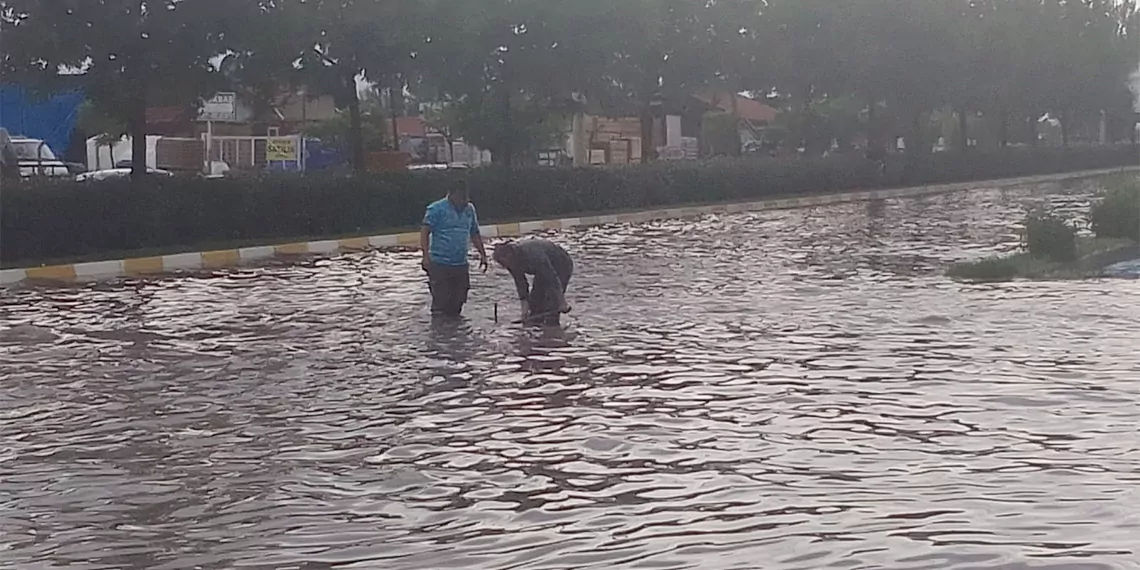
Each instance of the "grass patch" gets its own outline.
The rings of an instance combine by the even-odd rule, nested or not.
[[[954,279],[976,282],[1003,282],[1017,279],[1034,280],[1070,280],[1097,277],[1106,266],[1140,257],[1140,246],[1128,239],[1079,237],[1076,242],[1078,255],[1071,261],[1057,261],[1044,256],[1023,252],[1008,255],[991,257],[976,261],[955,263],[947,270],[947,275]]]

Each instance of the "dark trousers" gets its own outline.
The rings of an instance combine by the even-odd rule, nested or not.
[[[554,284],[539,278],[535,278],[529,296],[528,302],[531,314],[536,316],[545,315],[541,320],[542,324],[555,325],[560,324],[560,314],[556,296],[554,292]],[[571,275],[568,271],[567,273],[559,276],[562,282],[561,288],[564,297]]]
[[[432,263],[428,272],[428,281],[432,299],[431,312],[433,316],[442,316],[455,317],[461,315],[463,307],[466,302],[470,285],[469,266],[448,266]]]

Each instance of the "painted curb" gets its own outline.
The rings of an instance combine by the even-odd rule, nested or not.
[[[274,258],[294,258],[302,256],[327,256],[343,252],[402,247],[418,248],[419,233],[406,233],[293,243],[222,250],[28,268],[0,270],[0,286],[11,286],[30,283],[67,283],[103,281],[129,277],[142,277],[227,268]],[[589,226],[642,223],[654,220],[819,206],[879,199],[925,196],[981,188],[987,189],[1085,178],[1115,173],[1140,171],[1140,166],[994,180],[976,181],[884,190],[858,191],[807,197],[766,199],[757,201],[686,207],[661,208],[637,212],[486,225],[480,227],[481,235],[486,238],[513,237],[543,231],[553,231]]]

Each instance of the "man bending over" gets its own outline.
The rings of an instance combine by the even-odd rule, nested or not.
[[[510,272],[515,282],[520,301],[523,321],[540,321],[546,324],[559,325],[560,313],[568,313],[571,309],[564,296],[573,271],[573,262],[568,253],[558,245],[543,239],[529,239],[521,241],[504,243],[496,247],[493,256],[498,263]],[[533,287],[528,284],[527,275],[534,275]]]

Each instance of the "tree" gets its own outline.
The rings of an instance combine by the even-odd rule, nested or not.
[[[286,86],[304,85],[311,94],[331,94],[346,111],[347,138],[355,168],[363,170],[369,119],[357,94],[365,83],[374,85],[390,95],[389,112],[398,113],[405,91],[445,107],[448,130],[492,151],[497,161],[508,164],[528,163],[534,150],[559,143],[567,116],[580,112],[641,117],[644,159],[654,158],[654,123],[667,109],[683,108],[698,91],[763,93],[784,102],[793,140],[817,152],[833,138],[850,139],[852,129],[865,129],[871,147],[882,147],[890,129],[907,134],[908,150],[917,158],[929,151],[929,114],[952,109],[959,150],[966,150],[971,125],[984,121],[1001,145],[1020,137],[1035,143],[1037,121],[1046,114],[1061,120],[1062,140],[1103,115],[1133,131],[1125,78],[1137,68],[1138,0],[573,0],[157,0],[0,0],[0,20],[5,42],[0,67],[6,78],[43,86],[72,80],[86,89],[93,104],[129,127],[139,155],[145,143],[145,109],[152,104],[191,106],[225,86],[266,109]]]
[[[638,115],[641,121],[642,161],[656,159],[653,125],[665,106],[680,107],[689,97],[709,85],[740,85],[739,80],[728,71],[745,68],[743,46],[748,37],[748,21],[733,22],[727,14],[747,12],[752,3],[727,0],[696,2],[685,0],[630,0],[619,4],[611,16],[616,27],[612,41],[614,46],[604,73],[604,98],[613,111]]]
[[[123,120],[115,115],[98,108],[88,100],[80,106],[77,119],[77,127],[87,135],[96,137],[96,147],[106,146],[110,149],[128,131],[127,126]],[[112,158],[112,168],[113,166],[113,153],[108,152]]]
[[[79,83],[95,106],[125,122],[133,141],[132,177],[139,181],[146,171],[146,157],[147,107],[152,103],[192,107],[204,96],[212,94],[220,84],[221,77],[211,60],[232,46],[247,10],[257,10],[257,1],[234,3],[227,0],[9,0],[4,8],[5,50],[12,49],[6,56],[6,69],[22,80],[45,87],[65,81]]]
[[[855,29],[850,24],[858,11],[850,8],[851,3],[822,0],[770,0],[762,13],[761,33],[766,59],[771,62],[766,71],[756,74],[765,82],[755,85],[765,92],[774,90],[801,113],[809,108],[813,100],[827,95],[853,92],[853,75],[857,63],[850,52],[863,48],[873,52],[874,45],[856,45]],[[871,97],[881,97],[878,92]]]
[[[612,35],[606,32],[616,24],[608,15],[615,10],[611,3],[600,0],[552,3],[546,0],[458,0],[446,4],[446,10],[439,10],[430,29],[430,38],[423,53],[424,86],[448,107],[453,133],[490,150],[494,161],[505,164],[533,161],[533,151],[559,142],[567,115],[582,109],[582,98],[593,90],[608,53],[606,47]]]
[[[358,140],[365,151],[377,151],[385,149],[389,135],[389,121],[375,96],[362,99],[361,106],[360,121],[356,133],[347,113],[340,113],[335,118],[319,122],[306,128],[305,134],[347,153],[351,153]]]
[[[347,108],[351,129],[352,164],[358,173],[364,170],[365,149],[358,81],[367,80],[394,85],[400,77],[414,69],[412,65],[423,40],[422,4],[400,0],[293,0],[284,2],[276,9],[286,11],[286,18],[295,24],[299,32],[301,50],[291,60],[298,72],[297,80],[320,93],[332,95],[340,108]]]
[[[306,36],[305,18],[300,5],[290,0],[267,3],[256,12],[251,12],[236,45],[226,55],[219,66],[229,88],[238,93],[242,100],[250,104],[255,115],[260,117],[269,113],[278,101],[285,87],[303,87],[298,67],[301,54],[315,45]]]

